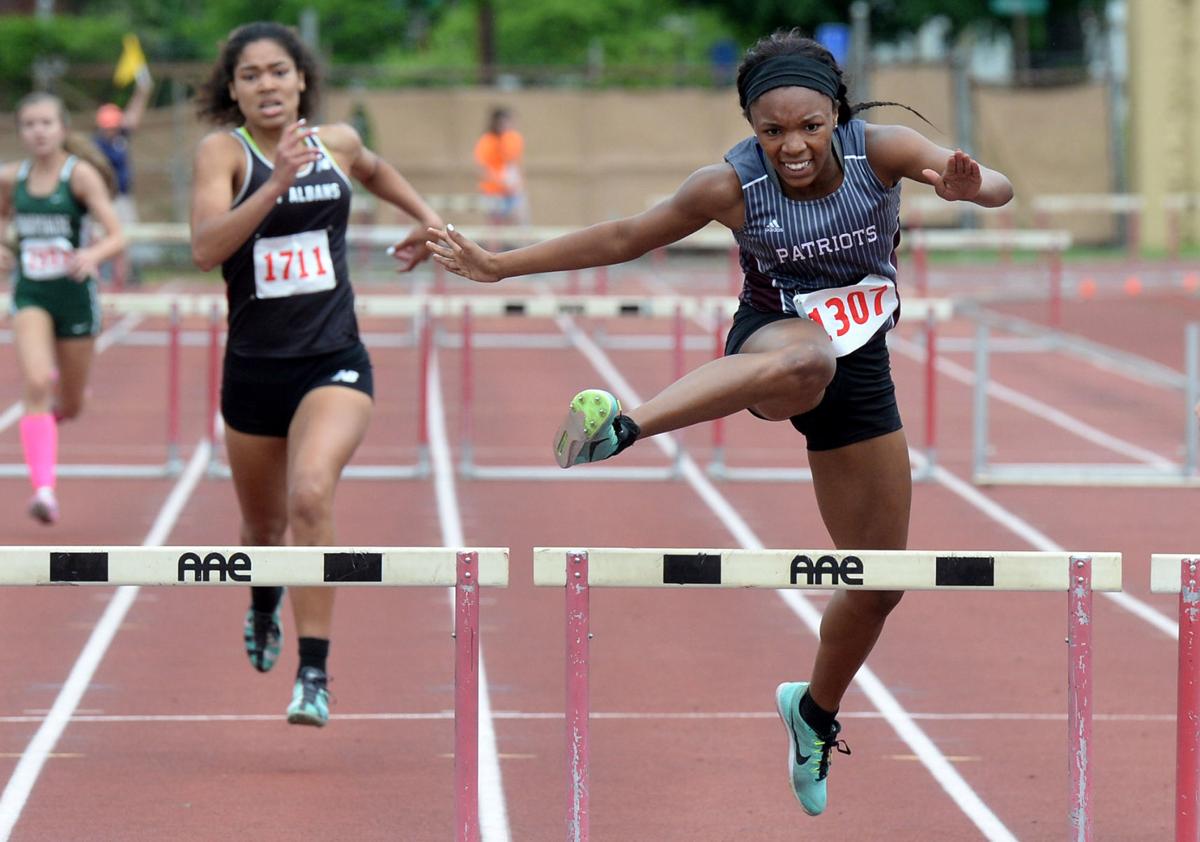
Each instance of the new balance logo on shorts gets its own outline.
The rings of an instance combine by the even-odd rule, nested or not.
[[[354,370],[342,369],[337,372],[330,378],[330,382],[335,383],[344,383],[353,384],[358,382],[360,375],[358,371]]]

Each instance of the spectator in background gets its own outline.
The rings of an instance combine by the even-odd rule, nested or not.
[[[96,113],[93,140],[109,161],[116,175],[118,192],[113,203],[122,226],[137,223],[138,216],[132,190],[132,170],[130,143],[132,134],[138,130],[145,112],[153,86],[153,81],[147,67],[143,65],[135,77],[135,88],[125,109],[111,102],[100,106]],[[115,257],[112,264],[114,284],[119,287],[135,281],[128,249]]]
[[[492,112],[486,129],[475,145],[474,156],[482,171],[480,190],[489,200],[488,219],[492,224],[505,225],[528,224],[528,207],[521,165],[524,145],[523,137],[513,125],[512,113],[506,108],[496,107]]]

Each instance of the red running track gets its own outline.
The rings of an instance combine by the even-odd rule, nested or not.
[[[295,658],[290,638],[278,671],[261,677],[244,664],[239,637],[246,595],[222,590],[158,589],[140,591],[15,821],[13,840],[262,838],[450,839],[452,823],[452,612],[446,591],[343,590],[331,659],[335,719],[321,732],[283,723]],[[857,684],[841,714],[854,756],[835,758],[826,816],[806,818],[787,789],[785,736],[772,708],[775,684],[805,677],[816,641],[790,601],[770,592],[594,591],[593,600],[592,839],[600,840],[848,839],[975,839],[988,818],[962,810]],[[563,594],[531,587],[531,548],[538,545],[736,546],[736,539],[687,482],[457,481],[452,488],[459,518],[438,507],[434,481],[345,481],[337,498],[339,541],[349,544],[437,545],[458,529],[466,543],[511,547],[511,587],[483,595],[483,653],[501,785],[485,782],[485,839],[564,839]],[[1191,495],[1186,490],[1007,488],[972,490],[961,483],[969,468],[969,387],[941,376],[940,479],[915,488],[911,546],[952,549],[1092,549],[1124,552],[1126,591],[1160,619],[1157,626],[1110,598],[1095,599],[1095,774],[1098,839],[1166,839],[1172,824],[1174,657],[1172,599],[1148,595],[1149,553],[1186,551]],[[868,665],[999,825],[1020,839],[1062,839],[1067,826],[1065,598],[1055,594],[910,594],[897,610]],[[0,764],[6,783],[111,596],[110,589],[1,590]],[[549,465],[549,437],[570,394],[605,381],[575,350],[487,349],[476,358],[477,461]],[[1176,458],[1183,432],[1156,416],[1179,400],[1059,355],[998,357],[992,371],[998,381],[1167,458]],[[162,362],[151,348],[116,346],[97,359],[94,401],[84,419],[63,429],[63,461],[153,461],[163,430],[162,407],[144,385],[157,379]],[[25,481],[0,480],[0,510],[7,512],[6,544],[137,544],[146,539],[174,480],[63,480],[63,522],[50,531],[24,517]],[[829,544],[806,484],[727,482],[716,487],[746,531],[767,546],[820,547]],[[415,350],[376,346],[378,411],[359,462],[407,462],[413,458]],[[1013,407],[992,407],[996,447],[1019,458],[1113,460],[1112,454]],[[228,481],[204,478],[192,489],[164,544],[235,542],[239,521]],[[1138,351],[1143,338],[1167,364],[1195,307],[1191,300],[1168,307],[1125,303],[1119,320],[1143,324],[1142,333],[1090,336]],[[784,426],[737,418],[729,423],[729,460],[753,465],[784,448],[788,464],[804,465],[802,440]],[[607,350],[609,363],[644,397],[666,383],[672,366],[669,352]],[[185,457],[202,435],[204,350],[184,350]],[[898,352],[893,359],[906,424],[921,430],[921,362]],[[459,428],[457,351],[439,352],[445,413],[434,422],[453,443]],[[1088,335],[1104,301],[1067,306],[1065,329]],[[18,395],[10,345],[0,348],[0,395]],[[554,323],[477,323],[478,331],[558,331]],[[644,444],[628,454],[628,464],[665,464],[657,448]],[[707,458],[708,431],[685,436],[698,462]],[[6,462],[20,457],[11,427],[0,438]],[[668,333],[671,325],[641,322],[636,331]],[[369,333],[396,329],[380,321],[363,325]],[[970,367],[968,355],[948,352],[946,360]],[[902,326],[897,338],[916,339],[916,326]]]

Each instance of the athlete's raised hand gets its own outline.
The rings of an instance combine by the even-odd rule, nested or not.
[[[306,139],[318,131],[317,127],[308,127],[305,118],[301,119],[285,128],[276,147],[271,178],[285,189],[291,185],[300,171],[318,160],[322,153],[319,149],[307,144]]]
[[[429,228],[427,232],[436,237],[438,241],[430,241],[425,244],[433,254],[434,259],[448,270],[462,277],[481,283],[495,283],[503,277],[498,273],[496,255],[484,249],[448,224],[445,229]]]
[[[932,169],[924,169],[923,174],[929,184],[933,186],[937,195],[948,201],[973,200],[979,193],[983,182],[979,164],[966,153],[957,149],[949,158],[942,173],[938,173]]]

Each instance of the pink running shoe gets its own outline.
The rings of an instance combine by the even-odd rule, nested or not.
[[[30,501],[28,509],[30,516],[36,520],[46,525],[52,525],[59,520],[59,506],[53,489],[47,486],[43,486],[36,491]]]

